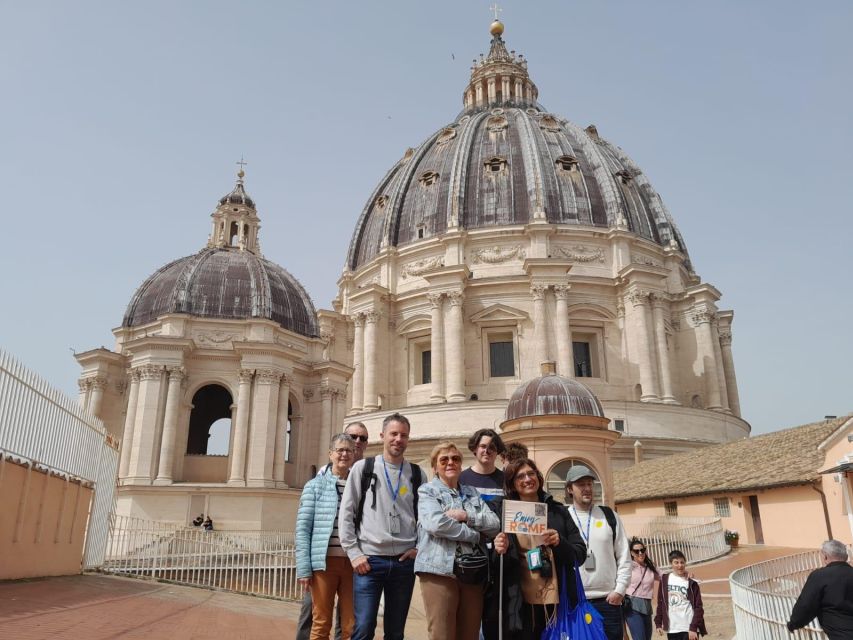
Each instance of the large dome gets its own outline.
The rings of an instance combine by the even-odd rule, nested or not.
[[[430,136],[418,148],[409,150],[388,172],[371,195],[359,219],[350,244],[347,265],[352,271],[367,263],[386,246],[401,246],[442,235],[450,228],[474,229],[493,226],[524,225],[540,219],[550,223],[602,228],[621,226],[651,241],[686,252],[686,247],[664,204],[641,170],[621,149],[600,137],[594,125],[583,129],[563,117],[546,111],[536,100],[539,93],[528,77],[526,60],[507,51],[499,33],[493,39],[488,58],[475,62],[463,112],[457,119]]]
[[[139,287],[128,305],[122,325],[128,327],[142,325],[156,320],[159,316],[170,313],[184,313],[199,317],[229,319],[265,318],[275,321],[285,328],[305,336],[318,336],[315,309],[307,293],[297,280],[280,266],[250,252],[228,247],[208,247],[194,255],[178,259],[160,268]]]

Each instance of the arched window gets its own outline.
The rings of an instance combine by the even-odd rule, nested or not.
[[[193,407],[190,418],[186,453],[192,455],[227,455],[229,450],[232,396],[228,390],[217,384],[210,384],[199,389],[194,395],[192,401]]]
[[[546,478],[546,485],[545,490],[550,493],[556,498],[560,499],[564,499],[566,504],[569,504],[571,499],[566,495],[565,488],[565,480],[569,471],[573,466],[580,465],[586,466],[591,470],[594,475],[594,500],[595,504],[602,504],[603,500],[603,487],[593,466],[581,459],[565,459],[553,467],[549,472]]]

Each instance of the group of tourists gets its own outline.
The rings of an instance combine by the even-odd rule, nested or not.
[[[297,576],[306,593],[297,631],[297,640],[327,640],[334,626],[336,639],[372,640],[382,602],[384,639],[402,640],[416,578],[420,583],[430,640],[493,640],[499,637],[538,640],[557,613],[561,593],[577,605],[576,571],[586,598],[600,616],[606,640],[622,640],[626,622],[633,640],[650,640],[653,624],[670,638],[695,640],[706,633],[699,587],[686,571],[684,555],[675,549],[670,555],[673,573],[661,576],[640,540],[628,538],[618,515],[607,506],[594,504],[595,477],[587,466],[573,465],[565,479],[566,505],[547,493],[543,475],[522,444],[506,447],[494,429],[480,429],[467,443],[475,462],[463,470],[463,455],[452,441],[439,442],[431,451],[432,481],[422,468],[405,460],[411,426],[407,418],[397,412],[385,418],[381,428],[382,454],[363,458],[369,433],[362,423],[352,423],[330,443],[329,462],[303,489],[296,524]],[[503,499],[537,503],[547,514],[547,529],[536,534],[502,532],[501,513]],[[659,584],[656,615],[651,616],[655,582]],[[503,458],[503,470],[496,467],[498,456]]]

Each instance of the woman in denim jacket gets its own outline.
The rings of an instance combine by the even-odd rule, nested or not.
[[[418,554],[415,561],[415,571],[419,577],[428,625],[429,640],[477,640],[479,633],[483,601],[483,584],[465,584],[454,575],[454,561],[457,553],[470,553],[479,548],[483,552],[480,533],[492,537],[498,533],[500,526],[499,517],[488,508],[475,489],[459,484],[458,479],[462,469],[462,455],[452,442],[447,441],[436,444],[431,454],[431,465],[436,475],[431,482],[419,487],[418,516]]]

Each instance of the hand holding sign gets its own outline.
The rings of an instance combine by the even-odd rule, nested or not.
[[[534,545],[545,544],[543,537],[547,530],[547,507],[546,503],[505,500],[503,504],[503,524],[502,531],[506,533],[512,533],[517,535],[524,534],[530,535]],[[551,530],[555,535],[556,531]]]

